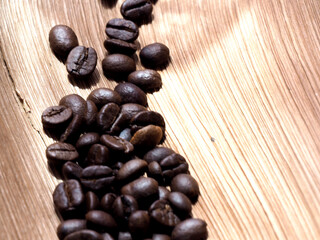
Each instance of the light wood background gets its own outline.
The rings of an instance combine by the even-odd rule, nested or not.
[[[150,109],[161,112],[165,116],[168,137],[165,144],[186,157],[190,163],[192,175],[199,181],[202,195],[193,211],[195,216],[207,220],[210,239],[320,239],[320,37],[320,0],[159,0],[154,7],[152,24],[141,26],[139,40],[141,46],[157,41],[164,43],[170,48],[172,61],[168,68],[161,72],[163,80],[163,90],[148,97]],[[102,74],[101,61],[106,53],[103,47],[105,23],[111,18],[121,17],[119,9],[123,0],[115,1],[115,5],[99,0],[0,0],[0,39],[1,43],[0,70],[1,85],[0,94],[0,239],[57,239],[55,231],[59,222],[53,209],[52,192],[58,181],[48,172],[45,154],[46,146],[54,141],[43,133],[40,117],[43,110],[50,105],[56,105],[61,97],[67,94],[76,93],[86,97],[91,90],[98,87],[108,87],[113,88],[116,84],[107,80]],[[69,80],[64,65],[51,53],[48,42],[48,35],[50,28],[59,23],[68,25],[74,29],[81,44],[94,47],[98,53],[99,59],[97,68],[90,82],[79,84]]]

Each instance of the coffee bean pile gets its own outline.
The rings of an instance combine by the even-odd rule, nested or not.
[[[121,13],[124,19],[116,18],[107,22],[105,31],[108,37],[103,44],[109,53],[102,62],[103,71],[106,77],[120,82],[114,89],[104,88],[95,89],[85,99],[75,93],[63,97],[56,106],[47,107],[42,114],[42,121],[45,132],[58,141],[47,147],[46,154],[50,169],[55,176],[64,180],[54,188],[53,201],[57,214],[62,221],[57,230],[58,238],[66,240],[109,240],[113,239],[126,240],[190,240],[204,240],[208,238],[207,224],[203,220],[192,217],[192,205],[196,203],[200,194],[198,182],[189,174],[189,165],[185,158],[171,149],[159,145],[165,141],[165,120],[160,113],[148,109],[147,94],[159,91],[162,86],[161,76],[156,70],[165,67],[169,60],[169,49],[163,44],[157,42],[146,46],[140,50],[140,62],[149,69],[137,70],[132,56],[138,49],[138,44],[135,42],[139,35],[139,25],[151,18],[153,6],[149,0],[125,0],[121,7]],[[69,26],[57,25],[50,30],[49,37],[50,47],[57,57],[64,59],[68,73],[77,79],[87,78],[95,69],[97,62],[97,52],[91,47],[78,46],[77,36]]]

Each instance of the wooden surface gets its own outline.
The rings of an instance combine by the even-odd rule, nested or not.
[[[190,163],[192,175],[199,181],[202,195],[199,202],[194,208],[194,216],[207,220],[210,239],[320,239],[320,78],[320,0],[159,0],[153,9],[154,19],[152,23],[141,27],[139,41],[142,46],[157,41],[164,43],[170,48],[172,61],[168,68],[161,72],[163,80],[163,90],[148,97],[150,109],[161,112],[165,116],[168,137],[165,144],[186,157]],[[0,239],[57,239],[55,231],[59,222],[53,209],[51,194],[58,181],[48,172],[45,154],[46,146],[54,141],[43,133],[40,118],[42,111],[50,105],[56,105],[61,97],[67,94],[76,93],[86,97],[91,90],[98,87],[114,87],[116,83],[108,81],[102,74],[101,61],[106,53],[103,47],[105,23],[110,19],[121,16],[119,10],[122,0],[116,1],[115,5],[99,0],[0,0],[0,39],[1,43],[0,72],[1,83],[0,94]],[[78,84],[69,80],[64,65],[51,53],[48,42],[48,34],[51,27],[59,23],[68,25],[74,29],[81,44],[97,49],[99,59],[97,69],[88,84]]]

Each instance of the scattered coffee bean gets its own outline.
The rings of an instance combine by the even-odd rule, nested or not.
[[[109,214],[103,211],[99,210],[92,210],[87,213],[85,217],[87,221],[87,224],[88,228],[96,231],[102,233],[106,232],[115,234],[114,233],[117,231],[117,224],[113,217]]]
[[[86,166],[99,165],[107,165],[109,161],[109,152],[108,148],[103,145],[99,144],[95,144],[91,146],[87,156],[84,163]]]
[[[102,236],[98,233],[94,231],[86,229],[84,230],[77,231],[68,235],[64,240],[102,240]]]
[[[93,101],[99,110],[105,105],[109,103],[114,103],[118,105],[120,105],[121,101],[121,96],[116,92],[110,89],[106,88],[97,88],[91,92],[87,98],[87,100],[89,100]]]
[[[206,227],[207,225],[204,221],[200,219],[191,218],[186,220],[185,220],[176,225],[172,232],[172,240],[203,240],[208,238],[208,232]]]
[[[118,39],[129,42],[133,41],[137,39],[139,34],[139,29],[137,25],[133,22],[132,21],[119,18],[115,18],[110,20],[109,20],[106,26],[106,34],[111,38]]]
[[[85,120],[82,115],[74,115],[74,116],[69,124],[62,135],[61,136],[59,140],[62,142],[67,142],[72,143],[76,142],[76,141],[81,133],[83,126],[84,128]]]
[[[155,161],[154,161],[148,164],[148,171],[147,173],[148,177],[155,178],[153,179],[157,180],[160,185],[162,185],[164,184],[164,180],[163,176],[162,169],[159,163]]]
[[[160,74],[154,70],[149,69],[145,69],[143,70],[138,70],[129,74],[128,78],[128,82],[132,83],[136,85],[141,88],[144,92],[149,93],[153,93],[160,90],[162,86],[162,82]]]
[[[190,199],[192,203],[196,203],[198,199],[200,193],[199,186],[197,182],[191,175],[187,174],[179,174],[172,179],[170,187],[172,192],[180,192],[184,194]]]
[[[137,51],[138,47],[136,43],[127,42],[119,39],[108,39],[104,41],[104,46],[109,53],[112,54],[116,53],[123,54],[130,56],[134,54]]]
[[[103,59],[102,64],[103,71],[106,77],[109,78],[116,80],[126,80],[128,76],[130,73],[135,71],[136,69],[136,65],[133,59],[127,56],[128,55],[118,54],[112,54],[107,56]]]
[[[121,12],[122,16],[126,19],[129,19],[135,22],[140,23],[149,19],[151,16],[152,11],[153,7],[150,1],[148,0],[125,0],[121,6]]]
[[[69,53],[74,47],[78,46],[78,40],[76,35],[73,30],[69,27],[65,25],[56,25],[50,30],[49,35],[49,40],[50,46],[53,52],[57,55],[61,57],[66,57]]]
[[[93,210],[97,210],[99,208],[100,202],[99,198],[98,197],[94,192],[90,191],[86,193],[85,196],[86,210],[87,212]]]
[[[138,178],[144,174],[146,170],[148,165],[146,161],[139,159],[134,159],[127,162],[122,166],[118,172],[116,179],[123,184],[128,183]]]
[[[174,153],[175,153],[172,149],[164,147],[156,147],[149,151],[144,155],[144,160],[145,160],[149,163],[151,163],[153,161],[159,162],[166,157]]]
[[[107,212],[110,213],[111,213],[113,208],[112,207],[114,202],[117,197],[117,195],[113,193],[108,193],[104,195],[101,200],[100,204],[102,209]]]
[[[130,123],[131,127],[131,132],[134,133],[138,130],[144,127],[149,125],[153,125],[161,127],[163,131],[163,135],[165,132],[165,123],[164,119],[161,114],[153,111],[142,111],[138,113],[132,118]]]
[[[83,169],[81,176],[81,182],[83,186],[87,189],[92,191],[96,193],[100,193],[101,191],[105,191],[111,188],[113,182],[115,178],[113,175],[113,173],[112,169],[106,166],[96,165],[92,166],[90,166]]]
[[[79,153],[83,155],[84,156],[86,156],[91,146],[97,143],[99,143],[100,139],[100,135],[98,133],[92,132],[88,132],[90,133],[86,133],[81,136],[80,137],[76,143],[76,147]]]
[[[58,128],[62,127],[68,123],[71,120],[72,116],[72,109],[64,106],[53,106],[44,110],[41,117],[43,126],[46,128]]]
[[[133,238],[142,239],[147,235],[150,230],[150,219],[149,215],[147,211],[137,210],[131,214],[128,220],[128,225],[131,235],[135,237]]]
[[[74,77],[78,78],[82,78],[87,77],[92,74],[96,67],[97,61],[97,54],[95,50],[93,48],[89,47],[89,48],[82,46],[78,46],[74,48],[73,48],[68,55],[66,62],[66,67],[69,74]]]
[[[120,83],[115,87],[115,91],[119,93],[122,99],[122,104],[129,103],[134,103],[139,104],[143,106],[147,106],[147,99],[146,95],[140,88],[135,85],[131,83]]]
[[[170,192],[168,196],[168,201],[176,214],[178,215],[180,219],[184,219],[190,216],[190,215],[192,208],[192,204],[188,197],[182,193],[178,192]]]
[[[64,179],[74,179],[79,181],[80,179],[81,174],[83,169],[77,164],[69,161],[65,163],[62,168],[62,172]]]
[[[106,135],[102,135],[100,139],[102,144],[103,144],[108,147],[111,151],[113,151],[117,153],[122,153],[127,154],[131,153],[134,149],[133,145],[129,142],[119,137],[115,136],[108,135],[104,134]]]
[[[125,229],[127,225],[128,221],[129,218],[132,213],[138,210],[138,204],[135,198],[129,195],[122,195],[118,197],[117,197],[114,202],[112,207],[113,211],[113,215],[119,224],[119,227]]]
[[[148,126],[142,128],[135,133],[132,137],[130,141],[134,146],[135,148],[142,149],[149,149],[153,148],[160,143],[161,140],[163,136],[163,132],[161,128],[157,126],[152,125],[148,125]]]
[[[109,128],[111,127],[113,123],[116,119],[120,111],[120,107],[117,104],[113,103],[109,103],[102,107],[97,116],[97,125],[102,132],[108,132]]]
[[[169,60],[169,54],[170,56],[169,48],[163,44],[161,43],[154,43],[146,46],[140,51],[140,58],[141,62],[145,67],[153,69],[159,69],[164,68],[167,64]]]
[[[65,96],[59,101],[59,105],[65,106],[71,108],[73,113],[73,115],[81,115],[84,119],[87,113],[87,104],[85,100],[80,96],[76,94],[70,94]]]
[[[73,145],[66,143],[57,142],[48,146],[46,150],[46,155],[48,160],[56,164],[63,164],[68,161],[75,161],[79,156],[78,152],[77,151]]]
[[[86,229],[86,221],[81,219],[69,219],[71,220],[62,221],[64,222],[60,223],[57,229],[57,235],[60,240],[66,239],[65,238],[66,236],[72,233],[77,231]]]

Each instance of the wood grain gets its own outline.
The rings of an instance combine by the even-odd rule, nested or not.
[[[162,71],[163,90],[148,97],[150,108],[165,115],[168,137],[165,145],[177,150],[189,160],[192,175],[199,180],[201,191],[200,201],[194,208],[194,216],[205,219],[208,224],[210,239],[320,239],[320,141],[320,67],[320,0],[197,0],[158,0],[154,7],[152,24],[141,26],[139,40],[141,46],[157,41],[167,44],[171,51],[171,62],[168,68]],[[105,38],[104,27],[109,18],[121,17],[119,10],[122,0],[115,1],[114,5],[102,0],[14,0],[0,0],[1,77],[0,100],[1,115],[0,120],[0,239],[56,239],[55,230],[59,222],[53,209],[51,194],[58,181],[46,169],[45,147],[54,141],[46,136],[42,129],[40,118],[42,111],[48,106],[57,104],[60,98],[66,94],[77,93],[86,97],[91,90],[98,87],[114,87],[116,83],[107,80],[102,74],[101,61],[106,53],[102,44]],[[74,29],[81,44],[94,47],[98,53],[99,60],[97,69],[88,83],[77,83],[69,79],[64,66],[51,52],[48,42],[48,34],[51,27],[59,23],[68,25]]]

